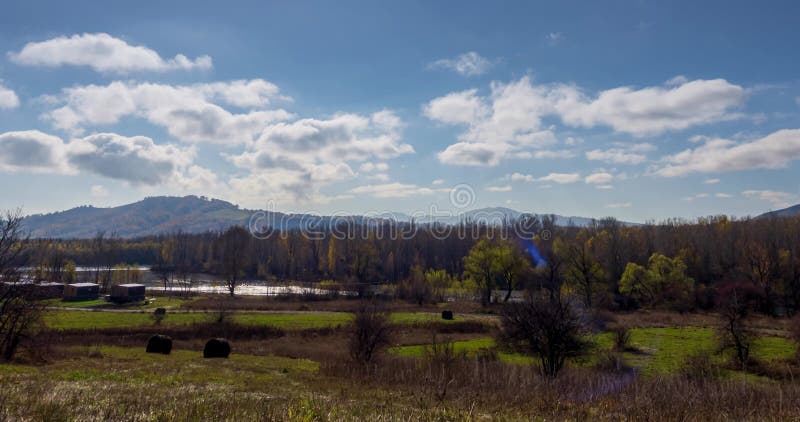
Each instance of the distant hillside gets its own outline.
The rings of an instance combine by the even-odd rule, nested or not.
[[[786,208],[765,213],[758,216],[758,218],[779,217],[794,217],[800,215],[800,203]]]
[[[33,237],[80,238],[91,238],[101,231],[127,238],[174,232],[179,230],[192,233],[219,230],[235,225],[248,225],[256,210],[247,210],[225,201],[194,196],[176,197],[149,197],[135,203],[109,208],[98,208],[90,206],[83,206],[60,212],[32,215],[25,218],[25,227]],[[491,224],[497,224],[519,218],[524,213],[508,208],[497,207],[472,210],[456,216],[412,216],[401,213],[385,213],[371,218],[406,222],[413,220],[421,224],[427,224],[434,221],[447,224],[455,224],[465,221],[479,221]],[[302,226],[319,228],[328,227],[335,218],[340,220],[344,218],[357,222],[363,222],[368,218],[361,216],[341,217],[319,216],[303,214],[290,214],[267,212],[268,224],[278,229],[292,229]],[[556,224],[563,226],[585,226],[593,223],[593,219],[581,217],[568,217],[556,215]]]
[[[101,208],[86,206],[71,209],[66,211],[47,214],[32,215],[25,219],[25,225],[33,237],[91,238],[99,231],[112,232],[122,237],[137,237],[181,230],[189,232],[199,232],[219,229],[238,224],[247,224],[253,211],[244,210],[233,204],[220,200],[202,198],[194,196],[184,197],[150,197],[138,202],[117,207]]]

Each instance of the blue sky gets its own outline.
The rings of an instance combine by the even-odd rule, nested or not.
[[[795,52],[800,33],[795,21],[800,11],[796,2],[671,2],[637,1],[601,2],[433,2],[234,2],[212,5],[178,1],[117,3],[5,2],[0,25],[0,208],[23,207],[27,213],[55,211],[83,204],[106,206],[132,202],[145,196],[197,194],[221,198],[247,207],[327,213],[453,209],[449,196],[454,185],[466,185],[475,194],[468,207],[507,206],[519,210],[596,217],[610,215],[633,221],[718,214],[753,215],[800,202],[800,63]]]

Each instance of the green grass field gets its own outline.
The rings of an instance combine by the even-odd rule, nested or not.
[[[200,297],[196,297],[187,299],[177,297],[159,296],[157,297],[150,297],[145,301],[148,303],[140,302],[121,304],[116,304],[104,299],[99,299],[83,301],[64,301],[60,299],[49,299],[43,302],[48,307],[72,308],[95,309],[113,309],[136,310],[150,310],[158,308],[177,309],[187,303],[200,299]]]
[[[486,337],[475,338],[475,339],[452,342],[453,346],[453,350],[457,353],[463,353],[469,356],[473,355],[481,349],[492,349],[496,347],[494,339]],[[400,356],[417,357],[425,356],[427,345],[409,345],[407,346],[400,346],[391,348],[389,352]],[[508,363],[528,365],[536,362],[535,358],[514,353],[498,352],[498,358],[502,361]]]
[[[627,364],[640,370],[647,375],[672,373],[680,369],[690,356],[703,352],[715,353],[715,334],[713,329],[698,327],[668,327],[664,328],[650,328],[632,329],[630,345],[639,352],[623,352],[623,359]],[[779,337],[767,336],[757,338],[753,343],[752,358],[765,361],[788,359],[795,355],[798,345],[789,339]],[[482,337],[470,340],[453,342],[454,350],[460,353],[474,354],[480,349],[488,349],[496,347],[493,338]],[[424,355],[427,345],[411,345],[391,348],[390,352],[398,355],[419,357]],[[612,333],[601,333],[593,337],[596,351],[610,350],[612,346]],[[509,363],[528,364],[536,361],[528,356],[501,352],[497,354],[501,360]],[[573,360],[574,365],[592,365],[596,358],[590,354],[579,359]],[[715,359],[722,361],[726,356],[717,355]]]
[[[422,324],[434,322],[453,323],[467,321],[480,321],[482,318],[471,316],[464,316],[456,315],[453,320],[443,320],[440,313],[422,312],[398,312],[391,315],[391,320],[393,323],[410,325],[417,324]]]
[[[47,327],[55,329],[96,329],[137,327],[153,325],[154,321],[150,312],[118,312],[55,310],[45,312],[44,321]],[[231,316],[229,320],[244,324],[267,325],[285,329],[304,329],[334,327],[348,324],[353,316],[347,313],[325,312],[318,313],[238,313]],[[216,316],[213,312],[206,313],[168,312],[161,324],[168,325],[182,325],[210,321]]]
[[[142,312],[119,312],[85,311],[77,310],[50,310],[45,313],[44,318],[45,323],[49,328],[58,329],[95,329],[145,326],[154,324],[151,314],[147,309]],[[352,319],[352,314],[343,312],[285,313],[258,313],[245,311],[232,314],[229,319],[237,323],[259,325],[268,325],[284,329],[306,329],[335,327],[349,324]],[[391,321],[396,324],[411,325],[435,322],[451,323],[470,320],[484,320],[476,317],[459,317],[450,321],[442,320],[439,313],[423,313],[401,312],[391,314]],[[162,324],[171,325],[188,324],[212,320],[215,316],[215,312],[196,312],[192,313],[176,311],[168,313]],[[85,307],[92,307],[84,301]]]
[[[73,348],[82,356],[60,362],[50,368],[50,373],[54,378],[69,381],[90,381],[101,380],[122,381],[136,383],[150,383],[155,382],[168,385],[180,385],[186,383],[214,383],[225,384],[242,388],[261,388],[270,383],[280,382],[288,376],[301,373],[313,373],[319,368],[315,361],[274,356],[237,355],[234,350],[229,359],[203,360],[201,352],[186,350],[174,350],[170,355],[150,354],[139,348],[103,346],[101,347],[81,347]],[[119,365],[126,362],[136,362],[136,365]]]
[[[229,359],[204,359],[200,351],[174,350],[170,355],[148,354],[141,348],[103,347],[70,347],[70,357],[39,366],[0,363],[0,419],[7,420],[29,419],[34,420],[256,420],[265,418],[269,420],[310,420],[296,417],[299,411],[307,412],[302,403],[313,398],[308,392],[308,386],[320,367],[315,361],[274,356],[240,355],[234,350]]]

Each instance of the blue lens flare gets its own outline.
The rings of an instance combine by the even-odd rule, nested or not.
[[[533,241],[529,241],[526,248],[527,252],[533,257],[536,267],[541,267],[547,265],[547,261],[543,258],[537,249]]]

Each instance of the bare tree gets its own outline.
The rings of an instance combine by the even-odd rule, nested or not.
[[[161,238],[159,247],[156,253],[156,263],[151,267],[151,271],[158,275],[163,284],[165,294],[169,294],[169,284],[175,271],[174,259],[174,255],[173,251],[174,247],[174,241],[173,236]]]
[[[23,247],[27,240],[23,236],[21,211],[17,210],[13,212],[6,212],[5,216],[0,216],[0,354],[5,361],[12,359],[21,341],[25,338],[41,314],[41,306],[36,297],[36,288],[32,284],[23,282],[21,270],[25,265],[25,259],[22,253]]]
[[[221,267],[221,273],[224,277],[228,291],[232,298],[235,294],[235,290],[239,283],[243,275],[245,263],[247,262],[247,251],[250,235],[248,231],[244,228],[239,226],[235,226],[226,230],[221,237],[221,257],[220,261]]]
[[[589,346],[583,339],[586,330],[570,300],[560,296],[552,299],[549,295],[538,294],[529,296],[527,302],[506,304],[501,319],[501,330],[498,338],[498,342],[513,350],[539,357],[542,370],[545,376],[555,378],[564,365],[567,358],[578,355]]]
[[[391,327],[388,312],[384,311],[377,303],[372,303],[368,304],[363,304],[355,313],[349,344],[350,354],[353,360],[362,364],[366,364],[370,362],[379,350],[389,345],[391,340]]]
[[[721,323],[719,330],[721,341],[721,346],[723,350],[729,349],[734,351],[736,360],[743,370],[746,370],[749,359],[752,342],[752,334],[745,325],[745,322],[752,304],[752,297],[755,295],[748,294],[747,289],[737,285],[733,285],[721,293],[722,298],[720,308]]]

